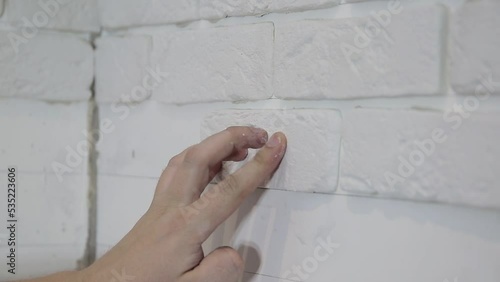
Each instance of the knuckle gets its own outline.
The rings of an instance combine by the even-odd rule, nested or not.
[[[186,151],[185,156],[183,162],[184,165],[197,165],[201,164],[202,161],[201,156],[202,153],[199,148],[198,145],[197,145],[190,148]]]
[[[240,130],[241,128],[242,127],[235,126],[231,126],[227,128],[226,127],[226,131],[227,131],[233,134]]]
[[[236,194],[239,189],[239,184],[237,178],[233,175],[228,175],[223,181],[219,183],[219,191],[220,189],[221,193],[228,194]]]
[[[179,154],[170,159],[169,163],[168,164],[169,167],[177,167],[181,164],[182,164],[184,158],[182,154]]]

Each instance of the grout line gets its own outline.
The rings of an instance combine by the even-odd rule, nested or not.
[[[95,99],[95,69],[94,71],[94,79],[91,88],[91,92],[92,94],[88,104],[87,124],[88,140],[87,140],[89,149],[87,169],[88,173],[88,195],[87,199],[88,207],[88,232],[86,245],[84,254],[81,260],[78,264],[79,268],[82,269],[88,267],[96,260],[97,246],[96,242],[97,240],[97,183],[97,156],[96,145],[98,140],[95,140],[93,132],[98,132],[99,125],[98,106]],[[95,67],[95,47],[94,43],[97,36],[93,36],[91,40],[94,50],[94,69]]]

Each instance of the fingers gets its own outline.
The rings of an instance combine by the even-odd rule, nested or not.
[[[223,131],[206,139],[199,144],[191,147],[173,159],[162,175],[159,182],[157,190],[158,202],[172,203],[181,206],[190,204],[199,198],[201,193],[209,182],[220,170],[223,161],[240,161],[246,158],[249,148],[260,148],[267,142],[267,132],[262,129],[250,127],[231,127]]]
[[[241,257],[234,249],[227,247],[223,247],[215,250],[202,260],[199,266],[187,273],[185,275],[181,280],[183,281],[204,282],[237,282],[242,277],[244,264]]]
[[[271,138],[267,144],[257,154],[254,159],[249,162],[239,170],[232,175],[227,177],[190,206],[192,211],[198,208],[196,216],[192,217],[193,221],[192,225],[196,234],[200,234],[200,240],[203,242],[213,231],[219,225],[229,217],[240,205],[242,201],[260,185],[268,181],[280,163],[286,150],[287,142],[285,135],[282,133],[276,133]],[[201,212],[198,207],[203,207]]]

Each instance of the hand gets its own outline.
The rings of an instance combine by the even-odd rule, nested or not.
[[[122,241],[94,264],[80,273],[82,281],[115,282],[233,282],[238,281],[243,271],[243,260],[236,251],[229,247],[219,248],[205,257],[201,245],[212,233],[220,225],[238,208],[242,201],[258,187],[266,182],[279,165],[286,150],[286,137],[281,133],[276,133],[269,140],[265,130],[249,127],[231,127],[186,150],[172,159],[160,177],[152,203],[149,209]],[[261,149],[252,161],[202,195],[206,187],[216,174],[221,170],[223,161],[243,161],[247,156],[249,148]]]

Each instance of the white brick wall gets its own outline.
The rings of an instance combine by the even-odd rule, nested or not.
[[[36,0],[8,0],[0,21],[0,173],[9,165],[17,165],[20,171],[21,249],[18,279],[76,267],[86,251],[102,255],[124,236],[148,207],[159,175],[171,157],[205,136],[231,125],[257,125],[273,131],[283,130],[289,138],[288,152],[274,179],[245,202],[241,209],[204,244],[206,252],[222,244],[237,248],[247,261],[244,282],[307,281],[476,281],[497,282],[500,276],[496,263],[500,258],[499,225],[500,195],[499,166],[500,88],[498,44],[497,0],[362,1],[352,0],[283,0],[277,1],[203,0],[175,1],[145,0],[73,0],[33,31],[23,19],[47,13]],[[99,134],[94,160],[85,150],[87,134]],[[60,181],[52,166],[56,162],[69,168]],[[97,213],[97,226],[89,225],[89,216]],[[96,238],[97,246],[87,246],[88,235]],[[97,189],[97,199],[88,198],[89,189]],[[334,250],[324,249],[329,240],[337,244]],[[94,102],[98,105],[94,116],[89,109]],[[99,208],[89,212],[89,200]],[[225,164],[225,174],[236,166]],[[12,279],[0,272],[1,281]],[[0,242],[2,258],[6,249]]]

